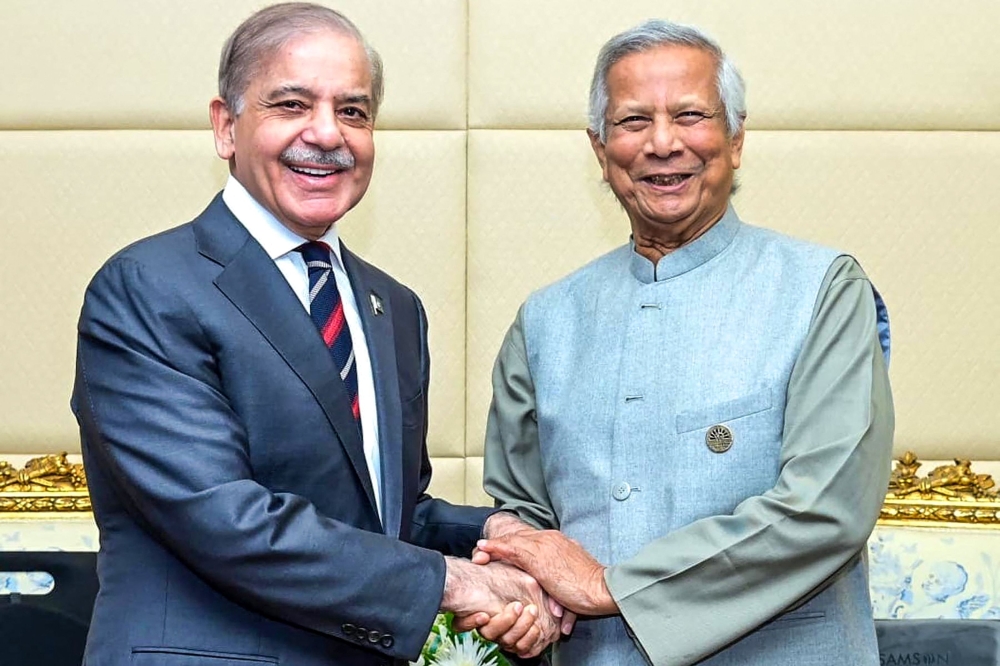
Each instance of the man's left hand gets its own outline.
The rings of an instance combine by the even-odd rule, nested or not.
[[[527,530],[510,533],[496,538],[478,541],[477,548],[493,560],[500,560],[516,566],[529,574],[558,602],[566,609],[581,615],[612,615],[618,613],[618,608],[607,587],[604,578],[605,567],[595,559],[577,542],[554,530],[534,531]]]

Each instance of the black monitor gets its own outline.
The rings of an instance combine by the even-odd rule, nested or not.
[[[877,620],[876,627],[881,663],[891,666],[909,664],[923,665],[927,664],[957,666],[1000,666],[1000,620],[929,619],[925,620],[905,619],[901,620]]]
[[[12,551],[0,553],[0,572],[48,572],[54,578],[54,588],[46,595],[14,594],[0,595],[0,663],[13,665],[80,666],[98,585],[96,571],[96,552],[31,552]]]

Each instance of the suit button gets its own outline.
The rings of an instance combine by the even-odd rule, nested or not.
[[[612,495],[617,501],[624,501],[630,496],[632,489],[630,485],[626,482],[621,482],[614,487]]]
[[[358,626],[355,633],[353,637],[359,641],[364,642],[366,638],[367,633],[368,629],[362,626]]]
[[[342,625],[342,629],[345,635],[351,638],[355,633],[357,629],[354,624],[346,623]]]
[[[376,630],[372,630],[368,632],[367,637],[368,641],[373,644],[378,644],[382,636],[381,632]]]
[[[392,648],[394,644],[394,639],[392,635],[386,634],[381,637],[381,644],[383,648],[388,649]]]

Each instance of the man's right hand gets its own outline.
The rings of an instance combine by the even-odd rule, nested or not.
[[[488,540],[498,539],[512,535],[537,531],[537,528],[523,521],[513,513],[508,511],[499,511],[488,518],[484,526],[483,537]],[[495,641],[501,642],[491,636],[504,636],[516,630],[516,618],[512,619],[509,613],[501,616],[495,616],[485,625],[469,625],[480,629],[481,634]],[[549,610],[559,620],[561,633],[567,636],[571,634],[577,619],[576,613],[566,610],[552,597],[546,594]],[[471,561],[477,564],[489,564],[492,559],[489,553],[477,548],[473,550]]]
[[[459,631],[478,628],[485,638],[495,641],[504,649],[523,657],[537,656],[549,644],[559,638],[559,618],[553,615],[546,594],[532,577],[515,567],[500,563],[477,565],[467,560],[448,557],[445,590],[441,605],[441,610],[453,612],[455,616],[454,628]]]

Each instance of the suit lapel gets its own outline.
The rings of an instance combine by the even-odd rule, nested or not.
[[[373,513],[377,514],[373,489],[356,423],[351,412],[348,396],[330,355],[315,331],[314,324],[271,259],[236,219],[218,196],[194,225],[200,253],[225,267],[214,283],[276,350],[312,392],[335,431],[369,499]]]
[[[389,289],[379,275],[342,245],[342,254],[363,325],[373,372],[377,405],[380,453],[382,473],[383,525],[387,535],[398,536],[400,527],[402,503],[402,437],[401,412],[392,310]]]

